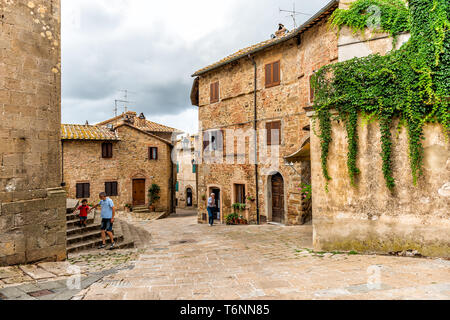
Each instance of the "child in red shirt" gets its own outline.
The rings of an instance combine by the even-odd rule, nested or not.
[[[88,212],[90,209],[89,205],[87,205],[88,201],[85,199],[83,200],[82,201],[82,205],[77,208],[78,212],[79,210],[80,227],[87,227],[87,224]]]

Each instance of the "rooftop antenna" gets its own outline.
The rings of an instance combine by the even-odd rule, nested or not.
[[[291,17],[293,20],[294,25],[294,29],[297,28],[296,16],[300,15],[311,16],[313,15],[307,13],[296,11],[295,2],[293,4],[293,10],[284,10],[280,8],[279,11],[280,13],[283,12],[289,13],[290,14],[286,17]]]
[[[128,90],[119,90],[120,92],[124,92],[124,98],[122,99],[117,99],[115,100],[115,104],[114,113],[116,118],[118,115],[118,104],[121,103],[123,104],[125,114],[128,110],[128,105],[132,103],[136,103],[133,101],[129,101],[128,98],[129,93],[135,93]]]

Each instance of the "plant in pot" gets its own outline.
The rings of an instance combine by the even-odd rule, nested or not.
[[[247,208],[246,204],[238,203],[236,203],[232,205],[232,206],[234,210],[231,221],[233,225],[243,224],[247,224],[248,223],[246,219],[244,219],[241,213]]]
[[[156,184],[152,184],[148,191],[149,203],[149,208],[151,212],[155,212],[156,209],[155,204],[160,198],[159,193],[160,195],[160,187]]]
[[[236,225],[238,224],[239,216],[237,213],[235,213],[228,215],[226,218],[226,224],[229,225]]]
[[[254,196],[250,195],[249,195],[245,198],[249,201],[254,202],[256,200]]]

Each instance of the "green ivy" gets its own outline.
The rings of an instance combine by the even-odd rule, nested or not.
[[[398,119],[406,125],[409,136],[409,151],[413,180],[415,185],[422,174],[423,154],[423,128],[425,123],[441,123],[448,137],[450,133],[450,111],[449,107],[450,85],[450,37],[449,32],[450,0],[410,0],[408,6],[401,0],[357,0],[347,10],[337,9],[330,19],[332,25],[340,28],[346,24],[354,30],[364,30],[370,17],[367,11],[372,5],[379,6],[381,13],[381,31],[388,32],[394,37],[401,32],[410,31],[411,39],[398,50],[392,51],[385,56],[372,55],[326,66],[320,69],[312,79],[312,84],[315,91],[315,106],[316,116],[319,120],[323,175],[328,183],[331,179],[327,167],[329,146],[332,141],[332,109],[337,110],[336,119],[343,122],[346,127],[349,148],[347,164],[351,181],[354,186],[360,171],[357,166],[358,142],[358,113],[379,120],[382,146],[383,171],[387,187],[392,190],[396,185],[392,170],[392,128],[394,119]]]

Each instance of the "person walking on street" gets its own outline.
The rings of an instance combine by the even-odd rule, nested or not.
[[[113,232],[113,225],[115,218],[115,209],[114,204],[112,200],[105,195],[107,194],[103,192],[99,194],[100,202],[89,210],[89,212],[94,209],[101,205],[101,219],[102,217],[101,228],[102,244],[98,249],[102,249],[106,247],[106,234],[108,235],[111,241],[111,245],[109,250],[113,250],[115,248],[115,244]]]
[[[214,193],[213,192],[208,200],[208,202],[207,209],[209,217],[209,225],[212,227],[214,224],[214,214],[216,213],[217,207],[217,206]]]

